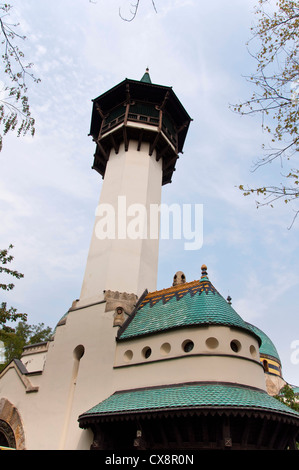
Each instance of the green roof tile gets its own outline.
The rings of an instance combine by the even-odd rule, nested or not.
[[[215,408],[219,408],[260,410],[281,413],[298,418],[299,421],[299,414],[262,390],[253,389],[240,386],[223,384],[198,384],[193,384],[175,385],[166,387],[162,387],[116,392],[108,398],[84,413],[81,417],[100,415],[105,416],[109,415],[135,413],[166,410]]]
[[[256,336],[252,329],[238,314],[233,308],[217,291],[206,276],[199,281],[195,281],[178,286],[153,293],[148,294],[137,309],[119,331],[119,339],[122,340],[138,336],[156,333],[175,328],[199,325],[223,325],[233,327],[241,328],[252,333]]]
[[[261,330],[257,327],[248,323],[247,324],[257,336],[259,336],[261,341],[260,350],[260,354],[262,354],[273,357],[278,360],[281,365],[281,363],[280,358],[276,348],[273,343],[267,335]]]

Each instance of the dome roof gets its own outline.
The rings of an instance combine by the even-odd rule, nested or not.
[[[261,341],[260,350],[260,354],[263,355],[270,356],[274,358],[279,361],[281,365],[281,361],[278,353],[276,348],[273,343],[267,335],[261,330],[257,327],[251,324],[247,323],[247,324],[258,337],[259,335],[259,337]]]
[[[160,332],[176,328],[200,325],[221,325],[243,329],[255,336],[260,343],[259,337],[255,332],[238,314],[233,308],[230,303],[225,300],[214,287],[208,278],[205,265],[202,265],[202,279],[191,282],[175,285],[169,288],[146,294],[140,301],[133,313],[120,329],[118,335],[118,339],[122,340]]]

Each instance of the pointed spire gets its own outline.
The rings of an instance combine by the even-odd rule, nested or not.
[[[152,83],[151,80],[149,73],[149,68],[147,67],[145,72],[143,76],[140,81],[143,82],[148,83]]]
[[[207,266],[203,264],[201,267],[202,275],[201,274],[201,279],[206,278],[208,277],[207,270]]]

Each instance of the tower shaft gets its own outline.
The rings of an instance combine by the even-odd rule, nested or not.
[[[138,151],[138,141],[131,140],[127,152],[124,143],[120,145],[118,154],[112,149],[107,164],[93,231],[81,293],[80,300],[96,301],[103,295],[103,291],[110,290],[131,293],[140,296],[145,289],[155,290],[157,277],[159,241],[158,236],[159,223],[156,217],[151,219],[151,207],[159,207],[161,200],[162,172],[162,160],[157,161],[155,152],[150,156],[148,143],[143,143]],[[152,221],[157,226],[150,226]]]

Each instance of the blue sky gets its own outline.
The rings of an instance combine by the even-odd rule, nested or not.
[[[288,231],[293,216],[292,207],[280,204],[273,209],[267,207],[256,209],[254,198],[245,198],[237,188],[240,184],[257,186],[279,182],[286,169],[276,162],[255,172],[251,170],[267,138],[262,132],[259,117],[240,117],[229,110],[229,104],[245,100],[251,93],[250,84],[243,77],[254,71],[255,65],[246,48],[254,18],[255,0],[200,2],[193,0],[156,0],[157,13],[153,10],[151,0],[142,0],[137,18],[132,22],[125,22],[118,16],[119,7],[125,16],[130,2],[123,0],[62,0],[59,4],[42,0],[15,0],[12,19],[20,22],[20,29],[28,38],[21,46],[27,60],[34,63],[33,71],[42,81],[36,85],[28,80],[30,103],[36,122],[36,136],[18,138],[12,134],[6,137],[1,155],[0,190],[0,247],[14,246],[14,267],[25,274],[24,279],[16,282],[16,288],[5,297],[9,303],[28,314],[28,322],[34,324],[42,322],[53,327],[79,295],[102,181],[98,174],[91,169],[94,145],[88,136],[92,104],[91,100],[126,78],[139,80],[148,66],[152,82],[172,87],[193,120],[171,184],[163,187],[162,202],[204,204],[204,236],[202,249],[195,251],[185,251],[182,240],[161,241],[158,280],[158,288],[170,287],[175,271],[183,270],[188,281],[200,278],[202,263],[207,264],[210,280],[224,297],[231,296],[234,307],[243,319],[261,328],[274,342],[282,360],[285,379],[294,384],[299,384],[299,366],[294,359],[294,342],[299,341],[298,316],[299,268],[298,255],[298,222]]]

